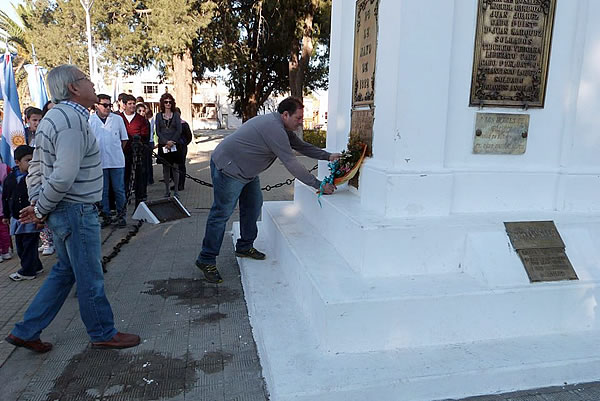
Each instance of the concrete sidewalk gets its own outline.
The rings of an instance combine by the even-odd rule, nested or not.
[[[188,180],[180,197],[193,217],[159,225],[144,224],[138,233],[109,264],[105,279],[106,291],[114,310],[118,330],[140,334],[143,342],[140,346],[125,350],[93,350],[81,321],[76,297],[70,296],[56,319],[42,335],[42,340],[54,343],[54,349],[47,354],[39,355],[0,341],[0,400],[42,401],[143,400],[229,400],[262,401],[268,399],[250,325],[237,263],[230,238],[226,236],[218,263],[225,282],[219,285],[207,284],[194,264],[203,235],[206,218],[212,199],[211,189]],[[16,321],[21,319],[25,309],[45,278],[46,272],[35,280],[15,283],[8,279],[8,274],[18,269],[18,259],[0,263],[0,339],[7,335]],[[600,383],[591,383],[584,385],[543,389],[534,391],[470,398],[469,401],[600,401]],[[208,158],[219,136],[196,138],[197,143],[190,149],[188,173],[205,181],[210,181]],[[262,186],[285,181],[290,175],[278,161],[260,178]],[[127,233],[127,229],[105,228],[103,232],[103,254],[107,255],[114,245]],[[286,186],[264,193],[265,200],[290,200],[293,196],[293,186]],[[164,192],[160,166],[156,166],[154,175],[156,183],[149,187],[149,199],[159,198]],[[47,272],[53,264],[54,257],[44,257],[43,261]],[[311,159],[300,158],[309,169],[316,163]]]

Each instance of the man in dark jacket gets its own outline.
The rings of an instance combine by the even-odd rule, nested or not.
[[[14,157],[16,166],[4,181],[2,193],[3,211],[3,222],[10,225],[10,233],[15,236],[15,242],[17,253],[21,262],[21,269],[17,272],[10,274],[8,277],[14,281],[31,280],[36,278],[37,274],[43,273],[43,266],[38,256],[39,230],[34,223],[22,224],[19,221],[19,211],[30,205],[25,177],[29,169],[29,163],[32,158],[34,148],[26,145],[21,145],[16,148],[14,152]]]

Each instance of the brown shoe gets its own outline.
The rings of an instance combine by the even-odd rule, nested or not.
[[[39,339],[30,341],[23,340],[11,334],[10,334],[4,339],[9,343],[15,346],[19,347],[23,347],[31,350],[38,353],[44,353],[49,351],[53,348],[51,343],[43,342]]]
[[[117,349],[128,348],[136,346],[140,344],[140,337],[137,335],[118,332],[111,340],[102,342],[91,342],[92,348],[112,348]]]

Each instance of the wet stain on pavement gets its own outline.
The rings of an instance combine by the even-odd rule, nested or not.
[[[46,401],[53,401],[57,400],[66,401],[109,401],[142,399],[147,400],[156,400],[174,397],[184,392],[186,380],[190,383],[195,382],[196,370],[200,367],[205,368],[205,363],[194,360],[189,353],[182,358],[172,358],[155,352],[145,351],[138,354],[129,354],[122,351],[89,349],[74,356],[58,378],[54,382],[54,386],[46,397]]]
[[[151,295],[159,295],[164,298],[174,297],[178,299],[180,305],[197,306],[201,306],[216,305],[227,302],[233,302],[240,299],[241,295],[240,291],[227,288],[227,287],[210,284],[203,280],[187,278],[173,278],[164,280],[154,280],[144,283],[152,287],[143,293]]]
[[[210,313],[198,318],[192,320],[191,323],[196,324],[216,323],[217,322],[226,317],[227,317],[227,314],[225,314],[218,312],[213,312],[215,313]]]
[[[205,354],[203,358],[198,362],[198,368],[202,370],[205,374],[212,374],[217,373],[223,370],[225,365],[232,360],[232,354],[221,352],[210,352]]]

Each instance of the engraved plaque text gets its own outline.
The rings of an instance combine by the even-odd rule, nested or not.
[[[553,221],[531,221],[529,222],[505,222],[505,227],[512,245],[516,250],[542,248],[564,248],[565,246]]]
[[[558,248],[547,248],[545,249],[528,249],[520,250],[518,253],[526,269],[526,271],[531,282],[551,281],[572,280],[577,280],[578,278],[568,258],[565,253],[564,249]]]
[[[470,101],[470,106],[492,106],[534,108],[544,107],[545,94],[556,0],[478,0],[478,13]]]
[[[351,117],[350,140],[359,140],[367,145],[367,149],[366,156],[372,156],[372,150],[373,125],[374,121],[374,109],[364,109],[360,110],[352,110]]]
[[[524,266],[531,283],[532,282],[571,280],[577,280],[578,277],[565,252],[565,245],[553,221],[534,221],[530,222],[505,222],[506,231],[513,246],[517,252]]]
[[[379,0],[357,0],[356,5],[354,49],[353,80],[353,89],[352,106],[372,105],[374,101],[375,67],[377,42],[378,16]]]
[[[478,154],[524,154],[526,149],[529,123],[529,115],[523,114],[491,113],[476,113],[476,118],[473,153]]]

